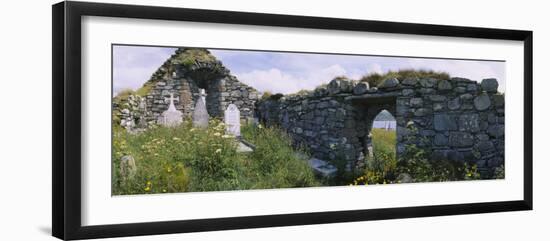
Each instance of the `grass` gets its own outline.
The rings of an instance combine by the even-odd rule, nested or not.
[[[179,53],[175,56],[174,57],[172,61],[176,64],[181,64],[185,66],[190,66],[194,64],[196,63],[194,62],[212,62],[216,61],[216,59],[207,49],[197,48],[187,48],[189,49],[185,49],[180,53]]]
[[[419,69],[402,69],[397,71],[389,71],[383,74],[375,73],[369,74],[364,76],[359,80],[362,82],[368,82],[370,86],[378,86],[385,80],[391,78],[396,78],[402,80],[408,78],[423,78],[446,79],[450,79],[449,73],[429,70]]]
[[[157,127],[138,134],[130,134],[123,131],[114,132],[112,158],[113,162],[112,189],[113,195],[159,193],[238,190],[269,188],[306,187],[319,185],[307,163],[295,156],[288,135],[276,128],[257,128],[253,126],[244,127],[242,133],[256,145],[256,150],[251,154],[238,153],[236,149],[237,143],[233,137],[224,134],[225,126],[220,121],[212,120],[208,129],[193,128],[190,121],[186,121],[181,125],[175,128]],[[129,154],[135,159],[137,170],[134,176],[128,177],[123,176],[119,170],[121,157]]]

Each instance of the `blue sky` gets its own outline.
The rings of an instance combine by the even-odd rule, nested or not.
[[[485,78],[497,78],[499,82],[499,90],[504,93],[505,81],[505,62],[416,58],[365,56],[336,55],[254,51],[227,50],[210,50],[238,79],[262,92],[267,91],[286,94],[296,92],[303,89],[312,89],[321,84],[327,83],[334,77],[344,75],[355,80],[366,74],[375,72],[382,73],[387,71],[411,68],[431,69],[437,71],[445,71],[454,77],[463,77],[479,81]],[[174,52],[176,48],[129,46],[113,46],[113,86],[114,94],[124,89],[136,89],[142,86],[156,69]]]

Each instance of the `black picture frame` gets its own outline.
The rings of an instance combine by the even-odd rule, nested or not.
[[[81,239],[192,232],[297,225],[421,217],[496,212],[526,210],[532,210],[533,199],[532,178],[532,127],[533,105],[532,90],[533,32],[529,31],[406,23],[269,14],[159,7],[80,2],[61,2],[52,6],[53,20],[52,63],[53,116],[52,127],[53,134],[52,167],[53,179],[52,210],[53,236],[63,239]],[[443,36],[522,41],[524,45],[524,185],[523,199],[497,202],[469,203],[464,204],[340,211],[205,219],[89,226],[82,226],[81,221],[81,123],[81,20],[82,16],[95,16],[183,21],[306,28],[317,29],[358,31],[435,36]]]

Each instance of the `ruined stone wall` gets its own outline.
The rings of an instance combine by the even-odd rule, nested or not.
[[[474,163],[483,171],[489,171],[504,163],[504,95],[497,92],[498,82],[494,79],[485,79],[481,83],[463,78],[453,78],[449,80],[423,79],[408,78],[403,80],[393,79],[385,80],[380,86],[371,88],[365,83],[360,83],[338,78],[331,81],[328,86],[318,88],[314,91],[294,95],[276,96],[258,102],[257,114],[261,121],[269,125],[278,125],[287,130],[295,142],[305,145],[315,157],[326,160],[342,158],[352,161],[365,154],[366,143],[370,141],[368,136],[374,118],[381,110],[386,109],[397,119],[397,144],[398,156],[404,152],[406,144],[415,144],[428,150],[434,159]]]
[[[119,123],[130,129],[137,125],[130,119],[145,119],[148,125],[156,122],[163,112],[167,110],[169,103],[167,99],[172,94],[176,99],[174,103],[177,110],[183,112],[183,118],[191,118],[193,113],[196,101],[201,96],[200,89],[204,89],[206,93],[206,98],[207,111],[211,117],[223,118],[223,114],[228,105],[233,103],[239,108],[242,119],[252,118],[254,114],[255,103],[258,98],[258,92],[253,88],[239,81],[235,76],[231,75],[228,69],[205,49],[187,48],[180,48],[169,58],[157,70],[138,92],[145,98],[146,108],[138,117],[127,118],[129,110],[119,103],[113,105],[119,118],[126,121]],[[129,102],[132,100],[126,99],[122,102]]]
[[[229,104],[233,103],[240,109],[242,118],[253,117],[255,103],[259,95],[256,90],[240,82],[233,76],[227,76],[222,78],[211,81],[205,89],[207,109],[210,116],[215,117],[222,118],[225,110]],[[147,96],[147,108],[151,111],[149,120],[155,120],[168,108],[168,104],[165,100],[172,93],[176,99],[175,104],[177,110],[182,111],[185,117],[191,117],[193,112],[196,101],[200,96],[199,87],[192,78],[182,76],[175,77],[156,82],[154,86]]]

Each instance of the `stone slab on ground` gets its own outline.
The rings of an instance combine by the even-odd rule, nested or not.
[[[253,152],[253,149],[242,142],[240,141],[238,141],[238,143],[237,152],[242,153],[246,153]]]
[[[309,167],[310,166],[316,172],[321,175],[325,177],[333,176],[337,171],[337,168],[330,164],[326,161],[315,158],[312,158],[308,160]]]

